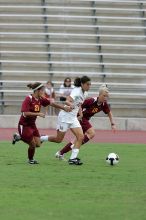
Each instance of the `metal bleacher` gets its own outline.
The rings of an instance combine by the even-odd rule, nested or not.
[[[0,98],[1,114],[19,114],[20,105],[24,97],[28,92],[26,84],[31,81],[40,81],[44,82],[50,79],[54,82],[56,90],[58,89],[65,76],[70,76],[73,80],[76,76],[89,75],[93,81],[91,89],[90,95],[97,95],[97,91],[101,83],[106,82],[110,90],[110,103],[115,116],[128,117],[146,117],[145,107],[146,93],[146,1],[136,0],[98,0],[94,1],[88,0],[33,0],[29,1],[15,0],[1,0],[0,4]]]

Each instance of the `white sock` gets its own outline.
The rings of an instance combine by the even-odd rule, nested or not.
[[[71,153],[70,159],[72,159],[77,158],[78,152],[79,154],[79,149],[77,148],[73,148],[72,151],[72,155]]]
[[[47,135],[42,136],[40,138],[41,142],[48,141],[49,136]]]

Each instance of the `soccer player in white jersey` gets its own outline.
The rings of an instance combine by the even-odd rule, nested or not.
[[[75,87],[72,91],[70,95],[70,96],[67,97],[66,104],[72,106],[73,110],[70,112],[66,112],[62,110],[60,112],[58,116],[57,128],[57,132],[56,136],[52,136],[44,135],[46,136],[41,136],[41,141],[47,141],[59,143],[62,142],[63,139],[68,129],[70,129],[73,134],[75,135],[76,139],[72,153],[68,163],[72,165],[82,165],[82,164],[81,160],[77,157],[79,152],[79,149],[81,145],[84,138],[84,135],[80,124],[77,117],[78,112],[81,111],[81,106],[87,96],[87,92],[90,88],[91,82],[90,78],[88,76],[84,76],[80,78],[76,78],[74,82]]]

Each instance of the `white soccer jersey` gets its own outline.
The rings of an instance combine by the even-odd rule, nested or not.
[[[66,112],[62,110],[60,112],[58,117],[59,117],[62,122],[66,122],[69,123],[73,122],[75,116],[76,118],[80,107],[84,101],[88,94],[87,92],[84,92],[84,94],[81,87],[75,87],[72,91],[70,95],[71,96],[73,100],[73,104],[74,108],[71,112]]]

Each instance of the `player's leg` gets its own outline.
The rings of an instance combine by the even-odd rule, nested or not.
[[[37,125],[33,126],[33,137],[35,141],[36,147],[40,147],[41,145],[40,135],[38,130],[36,126]]]
[[[40,137],[38,137],[34,136],[35,143],[37,148],[41,146],[41,144]]]
[[[67,133],[59,130],[57,130],[57,132],[55,136],[43,135],[40,137],[41,142],[49,141],[50,142],[61,143],[64,138],[65,134]]]
[[[75,136],[76,140],[74,144],[70,158],[68,162],[70,163],[68,164],[82,165],[82,163],[78,157],[80,147],[84,138],[84,136],[83,131],[79,122],[77,118],[75,121],[74,119],[74,121],[70,127],[70,128],[72,132]]]
[[[34,134],[36,130],[35,131],[34,127],[25,126],[21,125],[19,125],[18,128],[19,133],[22,141],[28,144],[29,145],[28,150],[28,162],[31,164],[37,164],[39,163],[35,160],[34,159],[35,150],[36,146],[36,142],[34,138]]]
[[[81,124],[84,135],[84,138],[82,142],[82,145],[86,143],[95,136],[95,132],[94,129],[88,120],[82,120],[84,121],[79,123]],[[66,143],[68,144],[64,146],[59,152],[60,156],[63,155],[68,152],[71,151],[74,146],[74,142],[68,142],[70,143]]]
[[[71,128],[72,133],[74,134],[76,138],[74,144],[75,147],[73,148],[77,148],[80,149],[80,147],[84,138],[84,135],[81,127],[77,127],[75,128]]]
[[[82,145],[86,143],[90,140],[95,136],[95,131],[93,127],[90,128],[85,132],[84,139],[82,143]]]
[[[82,145],[86,143],[91,139],[94,137],[95,133],[95,132],[92,126],[89,121],[89,120],[84,119],[82,122],[80,122],[84,135],[83,142],[82,140]],[[60,152],[62,153],[66,153],[72,149],[74,144],[76,143],[73,142],[69,142],[63,149],[62,148]]]
[[[52,142],[61,143],[64,138],[64,137],[66,133],[66,132],[58,130],[57,129],[57,133],[56,136],[50,136],[48,137],[48,141]]]
[[[68,143],[59,151],[60,155],[63,155],[72,150],[72,146],[74,146],[74,140],[73,143],[71,142]]]
[[[36,126],[33,126],[33,130],[32,128],[33,134],[32,133],[33,137],[29,144],[28,153],[28,157],[30,165],[31,164],[38,164],[38,163],[34,158],[35,151],[36,147],[40,147],[41,146],[40,135],[38,130]]]
[[[67,131],[70,126],[70,124],[69,123],[59,122],[61,123],[57,124],[57,138],[58,142],[57,143],[63,142],[61,141],[63,140],[65,135]],[[55,157],[61,160],[64,160],[64,155],[59,153],[61,152],[59,150],[55,155]]]
[[[64,138],[65,135],[67,130],[68,130],[69,124],[67,123],[61,122],[58,118],[57,126],[57,130],[56,128],[57,132],[55,136],[53,136],[45,135],[40,137],[41,142],[48,141],[57,143],[61,143]]]
[[[90,120],[88,120],[84,118],[83,118],[81,122],[80,121],[83,131],[84,135],[84,139],[83,140],[82,145],[88,142],[94,135],[94,130],[92,126],[89,121]]]
[[[29,142],[28,153],[28,163],[31,164],[38,164],[38,163],[34,158],[35,153],[36,143],[35,138],[34,138]]]

